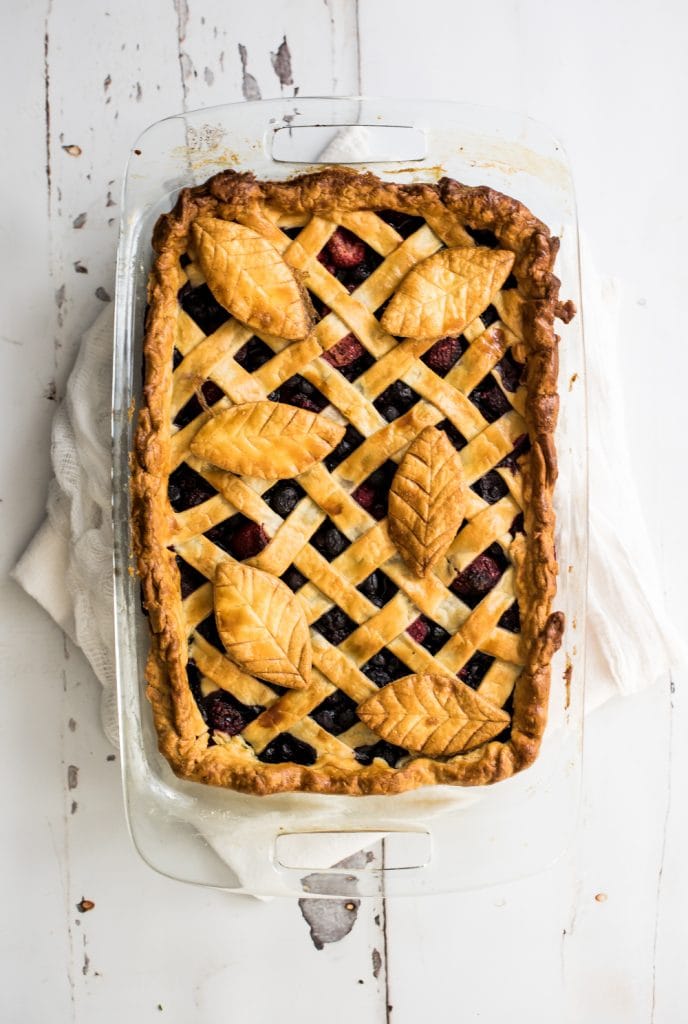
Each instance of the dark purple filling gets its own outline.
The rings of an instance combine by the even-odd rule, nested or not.
[[[411,670],[388,649],[383,648],[370,659],[366,664],[361,667],[361,671],[373,682],[379,687],[385,686],[394,680],[410,674]]]
[[[524,520],[523,513],[519,513],[514,519],[510,527],[510,531],[514,536],[519,533],[525,533]]]
[[[301,499],[305,496],[305,492],[296,481],[291,479],[280,481],[262,495],[264,500],[280,517],[286,518],[293,510]]]
[[[269,542],[269,538],[262,525],[255,523],[239,513],[231,517],[207,531],[205,535],[213,543],[239,560],[250,558],[258,554]]]
[[[270,348],[260,339],[256,337],[252,337],[239,349],[234,358],[247,372],[251,373],[258,369],[272,358],[274,354]]]
[[[354,381],[374,363],[374,359],[353,334],[349,334],[321,356],[324,360],[337,369],[350,382]]]
[[[316,548],[322,556],[330,562],[350,546],[350,542],[343,533],[341,533],[328,517],[313,535],[310,542],[312,546]]]
[[[204,406],[196,394],[181,408],[174,420],[175,425],[181,428],[196,419],[204,410]],[[203,401],[206,407],[210,407],[217,403],[220,399],[224,397],[224,392],[212,381],[206,380],[202,385],[200,390],[203,396]]]
[[[273,392],[268,395],[269,400],[292,405],[315,412],[320,412],[328,403],[328,399],[324,396],[308,381],[298,373],[288,380]]]
[[[511,409],[511,405],[496,381],[492,375],[488,374],[474,390],[470,393],[469,397],[489,423],[494,422]]]
[[[173,370],[177,368],[183,360],[183,356],[181,352],[175,347],[173,350]]]
[[[502,287],[503,291],[515,289],[518,287],[518,282],[515,276],[512,271],[509,275]]]
[[[274,764],[290,762],[307,766],[315,763],[317,756],[315,749],[310,745],[300,740],[288,733],[282,733],[273,739],[258,756],[259,760],[265,763]]]
[[[330,472],[333,470],[361,445],[364,439],[362,435],[351,425],[347,425],[344,436],[337,446],[324,460],[326,466]]]
[[[502,615],[498,622],[498,626],[512,633],[517,633],[521,631],[520,612],[518,602],[515,601]]]
[[[207,711],[203,702],[203,698],[201,690],[201,678],[200,673],[194,661],[189,659],[186,667],[188,684],[195,701],[204,720],[207,724]]]
[[[282,581],[294,592],[298,590],[308,582],[308,579],[299,572],[294,565],[290,565],[281,577]]]
[[[491,304],[480,316],[481,321],[486,329],[499,320],[499,314],[496,308]]]
[[[396,230],[404,239],[408,237],[421,227],[423,226],[424,222],[422,218],[406,214],[398,211],[390,210],[383,210],[377,215]]]
[[[494,660],[494,658],[478,650],[469,660],[458,673],[458,678],[472,688],[476,690]]]
[[[310,712],[310,716],[323,728],[332,734],[337,735],[350,728],[357,723],[356,703],[342,691],[337,690],[321,702],[314,710]]]
[[[212,613],[196,627],[198,633],[213,646],[220,651],[224,651],[224,646],[218,633],[214,615]]]
[[[372,603],[381,608],[397,593],[398,588],[387,575],[380,570],[376,570],[357,586],[357,589],[367,597]]]
[[[434,655],[441,649],[449,638],[449,633],[438,624],[421,614],[407,629],[407,633],[418,643]]]
[[[497,248],[500,244],[496,235],[490,229],[474,229],[464,224],[465,231],[471,236],[478,246],[493,248]]]
[[[498,544],[494,543],[482,553],[459,574],[451,584],[450,589],[460,597],[462,601],[473,609],[497,583],[508,565],[508,561],[501,548]]]
[[[467,440],[450,421],[446,419],[437,424],[437,429],[444,431],[457,451],[461,451],[467,444]]]
[[[180,585],[182,600],[187,597],[205,583],[208,581],[205,576],[185,561],[181,556],[177,555],[176,560],[180,575],[181,587]]]
[[[503,386],[508,392],[515,393],[520,385],[525,365],[515,360],[511,349],[507,349],[500,362],[496,364],[495,369],[499,372]]]
[[[460,358],[469,346],[463,337],[457,338],[443,338],[436,342],[420,359],[437,374],[444,378],[450,370]]]
[[[239,701],[225,690],[218,690],[203,698],[201,703],[205,710],[206,721],[211,729],[220,731],[230,736],[237,735],[264,710],[263,706],[256,705],[252,706],[246,705]]]
[[[186,464],[182,463],[179,467],[170,474],[168,481],[168,497],[171,505],[176,513],[201,504],[218,493],[209,483]]]
[[[531,446],[529,438],[527,434],[522,434],[515,441],[513,450],[497,464],[501,467],[507,467],[516,474],[519,470],[517,459],[528,452]]]
[[[402,748],[386,742],[387,741],[380,741],[371,745],[365,745],[355,748],[354,753],[357,761],[363,765],[370,765],[375,758],[381,758],[387,762],[393,768],[401,758],[407,755],[407,751]]]
[[[376,470],[353,491],[352,497],[378,521],[386,516],[389,490],[397,468],[396,464],[389,460]]]
[[[495,470],[491,470],[486,474],[470,486],[478,495],[490,504],[494,504],[508,493],[508,488],[502,477]]]
[[[210,335],[230,318],[230,314],[219,304],[206,284],[193,288],[188,281],[179,291],[178,300],[182,308],[194,321],[206,335]]]
[[[404,414],[419,400],[420,396],[415,391],[402,381],[396,381],[382,392],[373,403],[378,412],[389,422],[393,421]]]
[[[313,623],[312,627],[316,630],[331,644],[336,646],[342,643],[357,627],[356,623],[339,607],[335,606]]]

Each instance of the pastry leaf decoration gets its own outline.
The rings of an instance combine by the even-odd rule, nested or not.
[[[192,224],[192,237],[197,259],[212,294],[235,318],[253,328],[290,340],[305,339],[312,326],[312,319],[308,301],[292,270],[275,247],[266,239],[252,229],[233,222],[202,216]]]
[[[211,464],[240,475],[258,477],[262,479],[286,479],[296,476],[314,463],[320,461],[334,449],[344,436],[345,428],[327,417],[290,405],[266,400],[234,406],[214,416],[202,426],[190,443],[191,453]]]
[[[490,702],[459,680],[430,674],[408,676],[390,683],[364,701],[357,709],[359,717],[369,728],[386,741],[405,748],[410,751],[434,757],[449,756],[469,751],[498,735],[510,721],[509,714]]]
[[[510,251],[480,247],[454,247],[441,250],[422,261],[407,274],[382,316],[381,322],[383,329],[394,336],[416,338],[439,338],[449,334],[458,334],[486,308],[507,279],[514,261],[514,254]]]
[[[295,689],[304,688],[310,681],[312,655],[310,637],[305,612],[299,600],[283,582],[270,574],[240,563],[227,561],[219,564],[216,570],[214,592],[215,614],[217,629],[228,656],[243,670],[268,682]]]
[[[444,432],[430,426],[422,431],[409,447],[400,464],[393,479],[389,494],[388,509],[388,529],[391,537],[407,565],[416,576],[426,577],[452,542],[464,518],[466,486],[462,463],[458,453]]]

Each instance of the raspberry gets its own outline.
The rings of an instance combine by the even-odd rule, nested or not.
[[[439,340],[428,350],[423,359],[427,366],[442,376],[446,375],[465,350],[465,345],[460,338],[451,338],[447,337]]]
[[[328,272],[334,276],[336,273],[336,266],[329,256],[326,247],[318,254],[317,259],[325,268]]]
[[[452,591],[468,601],[478,601],[493,588],[502,575],[502,570],[495,560],[487,554],[481,554],[457,576],[451,585]]]
[[[253,557],[266,547],[270,539],[262,525],[250,522],[240,527],[233,535],[231,542],[232,553],[239,561]]]
[[[352,493],[352,497],[367,511],[371,511],[375,504],[377,495],[375,489],[368,483],[364,482]]]
[[[360,342],[350,333],[343,338],[335,345],[323,354],[323,359],[332,366],[338,368],[347,366],[363,355],[366,351]]]
[[[366,248],[364,242],[345,229],[340,227],[334,233],[327,244],[326,249],[330,259],[334,266],[341,269],[355,267],[365,259]]]
[[[250,706],[242,704],[225,691],[218,691],[211,694],[202,701],[202,705],[206,719],[211,729],[220,731],[230,736],[237,735],[265,709],[261,706]]]
[[[417,643],[422,644],[427,636],[429,629],[422,617],[419,617],[408,626],[406,631]]]

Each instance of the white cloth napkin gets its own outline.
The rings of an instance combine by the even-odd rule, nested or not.
[[[586,691],[586,710],[597,707],[615,694],[631,694],[665,677],[682,656],[681,645],[667,618],[653,556],[643,519],[624,439],[622,402],[616,388],[615,358],[619,297],[615,283],[592,277],[586,288],[586,323],[591,446],[589,479],[591,484],[588,652]],[[55,476],[50,485],[46,519],[12,573],[84,652],[103,686],[102,719],[107,738],[117,744],[117,719],[114,666],[110,452],[111,367],[113,334],[113,311],[109,306],[85,335],[62,402],[56,412],[52,435],[52,459]],[[235,832],[231,843],[218,836],[207,837],[219,854],[233,867],[249,892],[255,868],[237,845]],[[358,846],[345,837],[332,844],[332,864],[352,854]],[[203,824],[190,814],[200,831]]]

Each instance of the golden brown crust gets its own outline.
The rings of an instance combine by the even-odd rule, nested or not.
[[[559,242],[523,205],[488,188],[473,188],[445,178],[437,184],[396,185],[344,168],[331,168],[284,182],[258,182],[252,175],[223,172],[197,188],[183,190],[173,211],[160,218],[153,234],[156,257],[150,277],[145,346],[145,381],[132,462],[133,542],[154,641],[146,678],[161,750],[179,776],[260,795],[293,790],[354,795],[399,793],[426,784],[483,785],[503,779],[529,765],[537,755],[547,718],[550,659],[560,644],[564,617],[549,612],[556,579],[552,495],[557,469],[553,435],[558,411],[556,315],[570,320],[572,307],[558,302],[559,282],[552,272]],[[502,249],[513,251],[518,292],[504,292],[500,315],[507,328],[518,336],[518,351],[527,356],[525,417],[532,447],[523,459],[525,534],[512,544],[521,619],[524,668],[515,686],[511,733],[507,742],[490,741],[470,752],[439,761],[419,756],[394,769],[377,759],[369,766],[326,759],[310,767],[291,763],[269,764],[246,758],[244,741],[238,736],[209,747],[208,730],[189,687],[186,670],[188,651],[175,554],[167,547],[175,529],[167,500],[167,482],[173,458],[171,435],[172,352],[175,345],[178,290],[181,284],[179,257],[186,251],[191,224],[199,217],[237,218],[249,226],[264,204],[290,215],[336,212],[341,219],[365,210],[393,210],[423,217],[432,228],[440,224],[446,245],[473,244],[464,228],[493,231]],[[301,700],[301,691],[293,691],[293,701]],[[265,728],[260,719],[250,727]],[[361,701],[369,691],[359,689]]]

